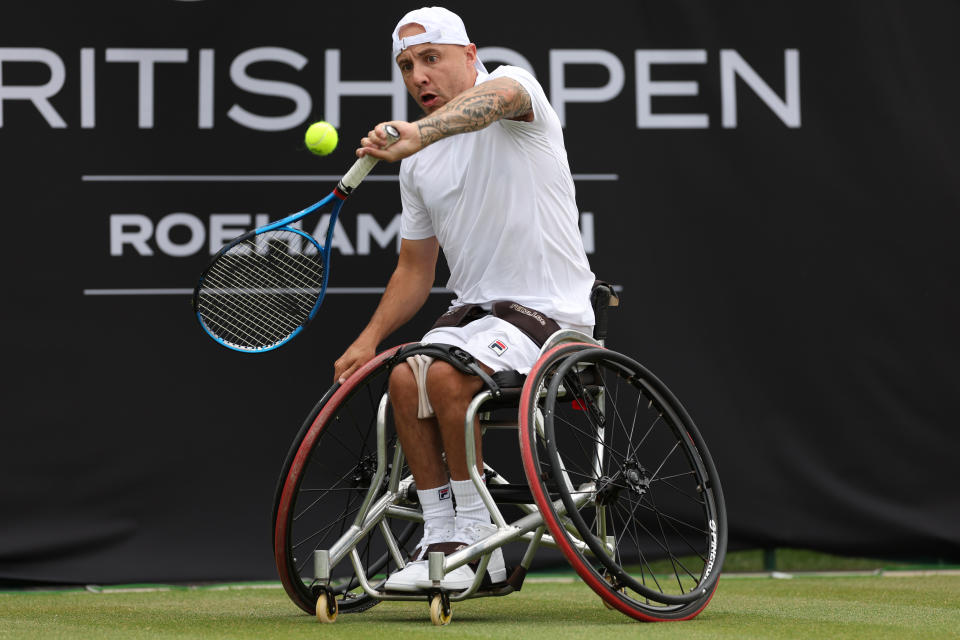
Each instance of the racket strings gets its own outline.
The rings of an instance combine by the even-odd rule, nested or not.
[[[282,294],[279,287],[274,287],[278,294],[272,294],[265,284],[240,282],[227,284],[220,282],[211,282],[216,289],[207,292],[218,296],[215,304],[207,304],[202,312],[216,325],[213,330],[220,337],[238,346],[254,348],[267,346],[286,336],[294,329],[302,323],[301,318],[305,318],[309,311],[296,313],[275,304],[274,298]]]
[[[214,274],[209,280],[212,288],[210,292],[218,295],[260,293],[266,292],[273,293],[279,293],[284,291],[281,281],[267,282],[249,277],[249,272],[244,270],[243,265],[231,265],[224,264],[225,268],[232,267],[231,275],[235,280],[229,281],[224,279],[221,274]],[[260,296],[257,300],[261,313],[257,315],[264,323],[278,328],[287,324],[276,321],[286,313],[286,308],[278,305],[272,296]],[[228,255],[224,259],[236,262],[236,256]],[[250,313],[256,313],[259,309],[255,305],[250,308]],[[248,296],[242,300],[252,301],[252,297]],[[230,321],[230,315],[224,319]],[[241,299],[235,297],[234,302]],[[289,277],[290,273],[283,273]],[[272,275],[267,272],[266,276]],[[292,277],[296,277],[295,272]]]
[[[209,330],[223,341],[242,349],[264,349],[285,340],[309,319],[322,289],[323,277],[322,255],[313,244],[293,231],[278,229],[241,241],[218,258],[207,271],[198,292],[198,312]]]
[[[284,263],[271,262],[265,265],[262,261],[250,262],[248,256],[232,255],[223,261],[223,272],[210,277],[208,290],[209,298],[205,310],[217,326],[214,330],[220,337],[241,347],[262,348],[285,338],[305,322],[319,293],[323,271],[308,263],[305,271],[292,269]]]
[[[221,300],[231,303],[238,303],[249,308],[249,312],[269,324],[276,326],[286,326],[285,317],[300,318],[312,308],[312,298],[316,295],[323,273],[310,260],[304,265],[297,261],[296,257],[277,260],[275,256],[287,256],[274,247],[274,254],[265,260],[263,255],[239,251],[225,255],[220,270],[209,277],[211,293],[228,297]]]

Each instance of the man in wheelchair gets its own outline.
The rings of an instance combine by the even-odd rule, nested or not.
[[[422,343],[454,345],[470,354],[486,374],[514,370],[525,375],[537,359],[544,339],[559,328],[576,329],[591,336],[594,316],[589,297],[595,279],[582,244],[573,182],[568,165],[560,121],[536,79],[524,69],[504,65],[488,74],[458,15],[437,6],[410,12],[399,21],[393,33],[393,53],[408,90],[426,114],[419,121],[380,123],[363,138],[357,153],[391,161],[400,160],[401,244],[397,265],[368,325],[335,363],[335,379],[343,381],[374,356],[380,343],[421,309],[434,282],[440,247],[451,271],[447,287],[457,295],[450,308],[423,337]],[[391,371],[389,389],[398,437],[413,476],[424,518],[424,533],[409,565],[389,578],[385,586],[388,591],[415,591],[430,587],[426,557],[429,551],[451,552],[489,536],[497,528],[468,473],[463,423],[467,405],[484,384],[480,377],[465,374],[447,362],[418,354]],[[467,564],[448,574],[440,586],[446,589],[468,589],[475,577]],[[491,582],[507,579],[502,554],[496,549],[486,567]],[[387,149],[384,124],[394,125],[401,138]],[[478,469],[483,470],[477,429]]]

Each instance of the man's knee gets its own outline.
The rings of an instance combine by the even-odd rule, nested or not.
[[[450,364],[438,360],[433,362],[427,372],[427,392],[431,403],[435,407],[452,401],[461,402],[471,399],[483,384],[478,377],[462,373]]]
[[[411,406],[416,407],[418,398],[417,383],[413,372],[409,365],[405,363],[400,363],[390,371],[389,384],[389,392],[392,403],[396,411],[403,407]]]

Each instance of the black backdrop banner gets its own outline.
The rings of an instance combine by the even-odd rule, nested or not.
[[[610,346],[645,363],[677,393],[698,422],[717,462],[728,502],[732,547],[794,546],[847,554],[960,561],[960,500],[953,485],[960,442],[955,406],[960,393],[960,309],[957,296],[960,177],[957,82],[959,4],[878,2],[600,2],[569,15],[519,3],[455,4],[489,69],[506,62],[532,69],[563,119],[586,245],[596,275],[622,286],[624,305],[612,314]],[[358,139],[377,121],[417,118],[390,57],[389,33],[406,8],[395,3],[231,2],[224,0],[68,3],[40,0],[5,8],[0,27],[0,149],[4,167],[0,200],[6,220],[4,316],[9,338],[0,467],[0,581],[57,583],[265,579],[275,578],[270,545],[272,497],[283,456],[306,414],[332,381],[332,364],[368,319],[397,257],[399,201],[395,165],[380,165],[345,207],[335,241],[329,294],[315,324],[286,348],[256,357],[227,351],[204,336],[191,312],[189,292],[211,253],[233,234],[314,203],[351,163]],[[339,127],[341,147],[323,159],[306,152],[301,138],[308,123],[323,118]],[[426,307],[386,346],[416,338],[449,303],[442,272]]]

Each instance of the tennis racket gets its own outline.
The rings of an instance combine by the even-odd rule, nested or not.
[[[256,353],[273,350],[287,343],[300,333],[315,315],[323,299],[329,274],[330,246],[338,215],[343,203],[379,160],[368,155],[357,160],[328,196],[299,212],[239,236],[221,248],[200,277],[193,294],[193,308],[203,330],[217,343],[239,352]],[[328,228],[322,245],[309,234],[293,225],[297,222],[332,202]],[[393,126],[385,125],[388,146],[398,139],[399,134]]]

